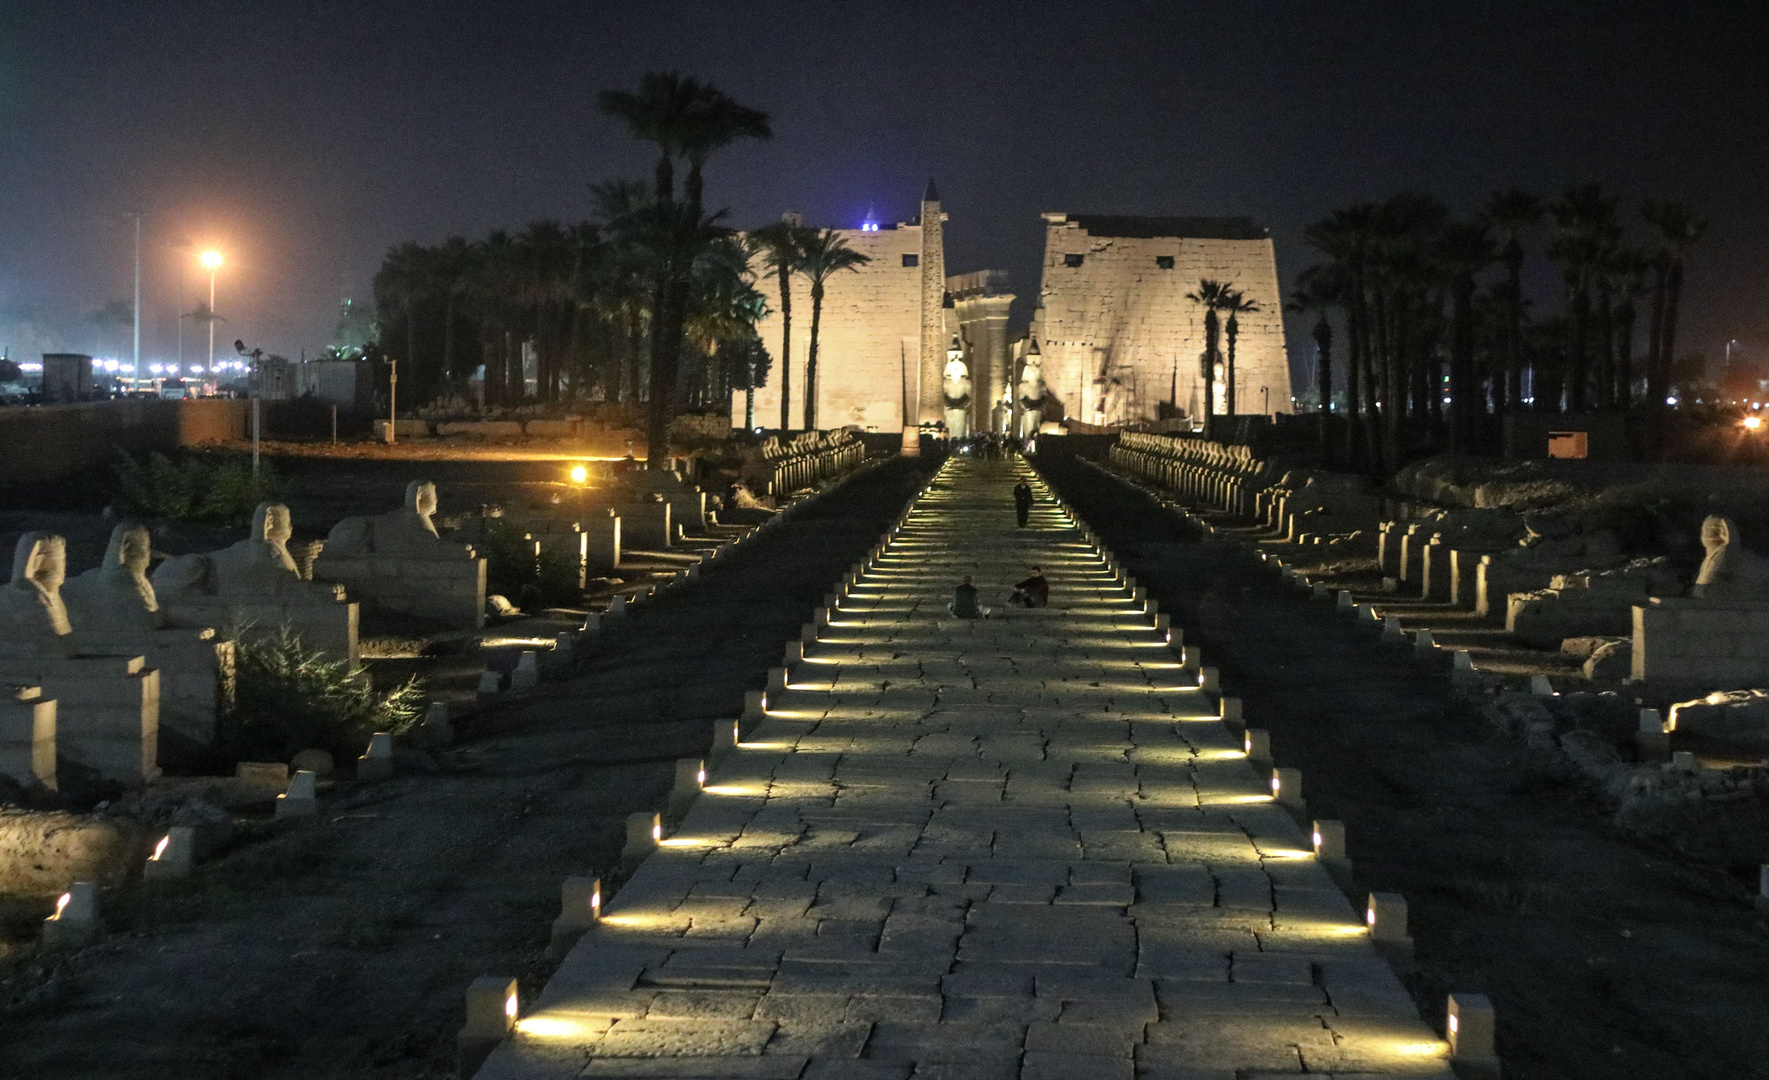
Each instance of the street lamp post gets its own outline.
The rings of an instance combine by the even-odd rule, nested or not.
[[[141,366],[140,346],[141,342],[141,228],[143,213],[139,211],[132,211],[127,215],[133,219],[134,227],[134,291],[133,314],[133,352],[131,374],[132,389],[138,392],[140,388]]]
[[[396,443],[397,402],[397,360],[390,356],[385,358],[390,366],[390,410],[385,442],[390,445]]]
[[[209,329],[209,351],[207,373],[213,372],[215,363],[214,334],[216,315],[215,309],[216,293],[216,274],[223,261],[221,253],[212,249],[201,253],[200,262],[210,272],[210,285],[207,317]]]

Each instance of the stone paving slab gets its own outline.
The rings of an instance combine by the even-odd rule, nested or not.
[[[1368,942],[1363,925],[1198,687],[1197,679],[1035,476],[1018,463],[953,460],[930,484],[881,556],[839,606],[757,724],[658,851],[645,860],[478,1075],[482,1077],[852,1078],[1205,1078],[1300,1073],[1450,1077],[1442,1045]],[[1007,608],[1005,594],[1036,563],[1053,583],[1046,609]],[[974,576],[993,617],[957,621],[944,609],[958,578]],[[1009,488],[1025,475],[1040,495],[1028,529],[1015,528]]]

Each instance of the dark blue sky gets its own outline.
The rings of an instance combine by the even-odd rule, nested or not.
[[[231,256],[220,277],[221,339],[241,338],[291,356],[327,344],[341,297],[361,297],[389,245],[587,214],[587,182],[647,173],[650,154],[593,111],[594,93],[660,67],[698,74],[773,116],[776,140],[727,152],[712,164],[708,196],[745,226],[797,207],[815,223],[853,224],[872,206],[885,218],[907,218],[928,175],[937,177],[950,216],[948,268],[1006,267],[1023,297],[1035,293],[1043,211],[1251,215],[1273,228],[1284,282],[1310,261],[1300,229],[1332,208],[1413,188],[1467,209],[1501,185],[1555,192],[1573,179],[1599,178],[1630,199],[1669,195],[1695,201],[1713,226],[1692,257],[1684,344],[1717,355],[1732,336],[1769,353],[1769,7],[1760,4],[1362,3],[677,3],[160,0],[151,4],[12,1],[0,8],[0,340],[16,357],[56,346],[122,355],[128,331],[91,315],[129,292],[130,233],[117,214],[145,209],[144,352],[157,359],[175,351],[181,242],[214,243]]]

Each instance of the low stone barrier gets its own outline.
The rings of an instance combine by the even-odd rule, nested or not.
[[[1769,685],[1769,601],[1737,601],[1654,597],[1632,607],[1632,678],[1657,684],[1744,687]]]

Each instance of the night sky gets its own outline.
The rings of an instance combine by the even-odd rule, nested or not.
[[[1683,345],[1718,357],[1730,337],[1769,357],[1769,4],[1209,3],[828,3],[258,2],[52,3],[12,0],[0,7],[0,341],[16,359],[57,347],[127,357],[129,326],[94,315],[130,292],[132,232],[120,212],[144,210],[144,360],[175,353],[180,265],[189,266],[186,311],[207,280],[179,244],[216,245],[230,257],[219,278],[220,341],[238,337],[290,357],[328,345],[341,297],[363,297],[388,246],[588,214],[587,183],[648,173],[651,153],[593,110],[596,90],[631,86],[643,70],[672,68],[704,78],[774,117],[775,140],[727,151],[710,165],[708,199],[745,227],[800,208],[811,224],[855,225],[870,207],[885,221],[911,218],[926,178],[936,176],[948,211],[948,271],[1005,267],[1024,299],[1036,294],[1043,211],[1252,216],[1273,229],[1284,283],[1311,261],[1302,226],[1344,204],[1417,188],[1465,210],[1503,185],[1555,193],[1572,180],[1600,179],[1630,200],[1668,196],[1692,200],[1712,225],[1691,258]],[[1292,323],[1292,359],[1308,345]]]

